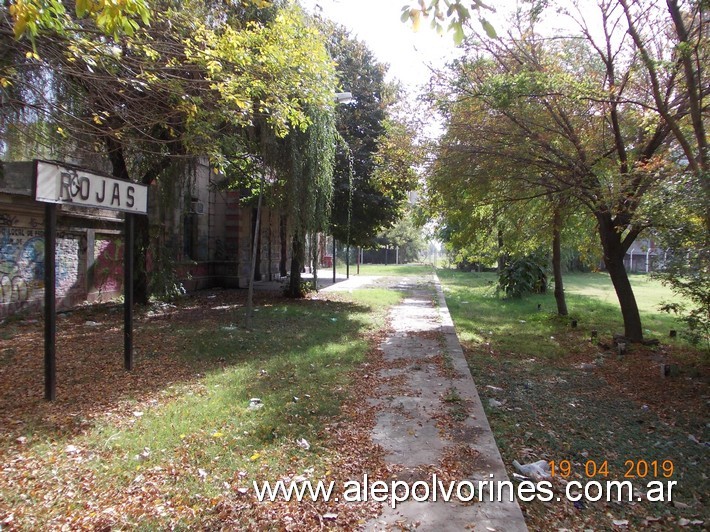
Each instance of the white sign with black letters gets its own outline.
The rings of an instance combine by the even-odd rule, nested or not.
[[[59,164],[42,161],[37,161],[36,176],[36,188],[35,199],[42,202],[100,208],[127,212],[147,214],[148,187],[144,185],[122,180],[90,173],[82,170],[63,166]]]

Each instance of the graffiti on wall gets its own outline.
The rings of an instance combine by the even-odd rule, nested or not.
[[[37,218],[33,218],[2,214],[0,218],[0,316],[6,316],[31,306],[40,304],[43,296],[45,259],[45,251],[43,225]],[[56,285],[58,299],[67,296],[80,285],[81,277],[80,265],[81,247],[81,236],[69,234],[58,234],[57,238],[56,255]]]
[[[81,280],[80,263],[80,259],[82,255],[82,242],[85,249],[85,237],[71,234],[62,233],[58,233],[56,241],[56,288],[57,296],[61,298],[68,295],[75,288],[80,289],[79,284]]]
[[[34,294],[43,288],[44,268],[44,247],[43,230],[39,228],[32,228],[30,222],[26,228],[19,225],[20,221],[17,216],[3,213],[0,217],[0,304],[2,308],[0,314],[5,315],[19,310],[33,299]]]
[[[93,287],[97,291],[99,300],[105,295],[112,297],[121,292],[123,283],[123,244],[120,238],[101,237],[97,236],[94,245]]]

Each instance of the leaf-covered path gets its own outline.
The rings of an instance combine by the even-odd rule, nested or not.
[[[461,530],[470,528],[514,531],[527,529],[517,503],[480,502],[478,492],[471,502],[461,502],[455,490],[449,502],[442,500],[442,494],[433,495],[433,490],[466,481],[471,483],[508,480],[507,475],[457,338],[439,282],[435,275],[402,278],[384,277],[374,282],[405,292],[401,303],[389,311],[390,332],[380,345],[384,363],[376,370],[380,385],[375,397],[368,400],[377,410],[372,438],[385,452],[385,460],[392,475],[388,485],[400,481],[398,496],[404,500],[407,490],[418,485],[417,493],[393,507],[386,504],[382,515],[368,524],[369,529]],[[349,290],[352,284],[346,281],[327,290]],[[362,287],[362,277],[352,281]]]

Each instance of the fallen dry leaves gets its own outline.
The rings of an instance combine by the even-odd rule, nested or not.
[[[89,530],[136,527],[140,522],[155,523],[166,529],[197,523],[198,528],[312,530],[322,528],[353,529],[380,513],[379,503],[315,502],[302,503],[282,501],[259,503],[238,470],[231,479],[226,479],[220,492],[207,496],[194,487],[210,474],[192,463],[189,436],[184,440],[185,453],[176,452],[169,461],[150,467],[137,466],[130,476],[111,481],[111,471],[104,470],[110,462],[109,435],[103,448],[84,448],[72,441],[103,423],[117,430],[133,423],[151,408],[158,409],[181,393],[202,393],[200,378],[211,366],[190,364],[178,355],[181,347],[170,333],[171,327],[203,320],[218,321],[243,303],[243,292],[223,291],[190,297],[177,303],[137,312],[135,329],[136,363],[133,372],[123,371],[122,314],[118,308],[98,307],[79,309],[59,320],[57,344],[57,401],[50,403],[43,400],[43,334],[41,321],[23,321],[7,325],[6,339],[0,340],[0,353],[4,353],[0,371],[0,424],[4,428],[0,438],[1,492],[11,495],[0,502],[0,528],[7,529]],[[373,347],[369,360],[352,376],[358,391],[345,404],[339,417],[326,424],[320,445],[330,450],[329,472],[322,480],[335,480],[338,485],[367,473],[373,478],[388,478],[391,473],[384,464],[381,450],[369,439],[374,420],[374,409],[363,405],[362,394],[374,394],[379,384],[375,374],[379,363],[376,347],[383,333],[368,340]],[[264,471],[262,481],[296,477],[299,471]],[[51,519],[42,522],[36,515],[52,515]],[[262,299],[277,297],[262,293]]]
[[[644,346],[634,345],[628,355],[619,356],[606,347],[569,334],[567,355],[556,359],[535,359],[511,353],[502,353],[480,346],[463,346],[488,413],[489,419],[510,474],[512,460],[526,461],[570,459],[575,470],[572,479],[583,483],[591,480],[623,480],[625,461],[672,459],[676,469],[673,477],[678,483],[673,503],[650,503],[644,499],[644,489],[649,478],[631,478],[639,501],[621,503],[600,501],[574,503],[565,500],[565,480],[560,478],[554,479],[555,493],[562,501],[521,503],[530,530],[562,529],[581,530],[592,528],[596,530],[643,529],[661,530],[706,527],[710,519],[708,512],[707,442],[710,428],[707,415],[710,396],[710,368],[702,354],[679,345]],[[607,477],[588,478],[584,472],[585,460],[609,461],[611,474]],[[677,364],[677,374],[666,378],[661,375],[661,364]],[[492,398],[498,406],[488,406]]]

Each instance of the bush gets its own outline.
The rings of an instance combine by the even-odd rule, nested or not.
[[[509,261],[505,266],[500,273],[498,282],[500,290],[504,291],[507,297],[513,297],[518,298],[531,293],[541,294],[546,292],[547,288],[546,260],[537,255],[532,255]]]
[[[703,346],[706,352],[710,353],[710,270],[708,264],[710,264],[710,251],[703,249],[692,249],[683,254],[678,254],[672,257],[665,265],[665,270],[654,275],[682,298],[683,303],[665,303],[659,308],[663,311],[674,314],[688,326],[688,338],[694,343]]]
[[[151,299],[164,302],[170,302],[186,294],[186,291],[177,274],[175,261],[171,258],[166,250],[161,250],[155,254],[153,267],[149,275],[149,291],[151,295]]]
[[[282,294],[284,297],[297,299],[304,298],[311,292],[316,291],[312,280],[301,280],[297,293],[293,293],[291,288],[290,277],[282,284]]]

